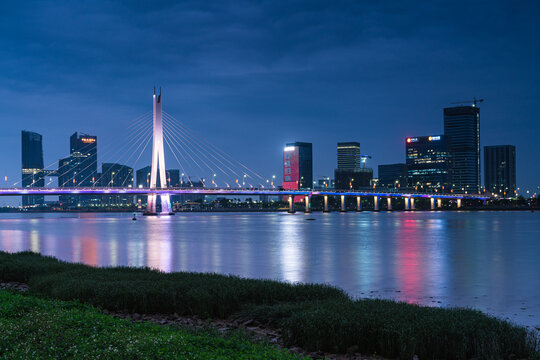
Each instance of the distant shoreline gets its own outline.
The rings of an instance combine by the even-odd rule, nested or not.
[[[473,212],[482,211],[524,211],[529,212],[540,211],[540,207],[529,208],[515,207],[511,208],[501,207],[491,207],[489,208],[447,208],[431,210],[429,209],[420,209],[412,210],[394,209],[389,211],[385,209],[381,209],[378,211],[374,211],[371,209],[366,209],[359,212],[423,212],[442,212],[469,211]],[[122,210],[118,209],[110,210],[102,209],[91,210],[87,209],[83,210],[32,210],[6,209],[0,208],[0,213],[134,213],[141,214],[145,211],[139,210]],[[175,212],[176,214],[189,213],[235,213],[240,212],[244,213],[249,212],[258,213],[279,212],[277,213],[287,212],[287,209],[264,209],[242,208],[236,209],[206,209],[179,211]],[[319,213],[324,211],[318,209],[310,211],[313,213]],[[304,213],[304,209],[298,209],[295,213]],[[328,213],[342,212],[338,209],[332,210]],[[345,212],[357,212],[357,210],[351,209]]]

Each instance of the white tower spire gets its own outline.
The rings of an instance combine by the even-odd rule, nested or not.
[[[153,103],[153,141],[152,158],[151,171],[150,188],[153,189],[158,188],[167,188],[165,161],[164,156],[162,113],[161,88],[159,95],[156,95],[154,88]],[[148,200],[145,214],[149,215],[153,215],[157,214],[156,206],[157,194],[148,194]],[[168,194],[161,194],[161,214],[173,214],[171,209],[170,198]],[[157,180],[158,170],[160,183],[158,187]]]

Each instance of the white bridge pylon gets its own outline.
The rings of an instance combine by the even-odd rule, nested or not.
[[[162,115],[162,107],[161,88],[159,95],[156,94],[154,89],[153,102],[153,138],[152,159],[151,168],[150,189],[157,189],[158,172],[159,170],[159,188],[165,188],[167,187],[164,149]],[[148,195],[147,207],[146,208],[145,215],[157,215],[157,196],[160,196],[161,200],[161,215],[173,215],[171,207],[169,194],[154,194],[156,193]]]

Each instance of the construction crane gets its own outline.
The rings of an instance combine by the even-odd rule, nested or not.
[[[469,100],[456,102],[452,102],[451,104],[462,104],[471,103],[472,101],[473,106],[476,107],[478,102],[479,103],[480,103],[484,101],[484,99],[476,99],[476,97],[474,97],[473,100]]]
[[[365,166],[367,159],[370,159],[373,158],[369,155],[361,155],[362,170],[363,169],[365,169]]]

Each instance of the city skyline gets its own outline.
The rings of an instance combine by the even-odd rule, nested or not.
[[[65,138],[75,130],[95,134],[104,143],[113,142],[129,122],[149,109],[146,97],[155,83],[164,85],[167,109],[188,126],[260,173],[281,177],[281,153],[284,144],[294,141],[313,142],[314,179],[332,175],[335,167],[335,143],[342,141],[359,141],[364,152],[372,156],[369,166],[404,162],[402,141],[408,136],[443,133],[443,108],[456,101],[484,98],[481,108],[481,145],[515,144],[517,148],[517,187],[536,191],[540,169],[523,165],[534,162],[538,151],[534,144],[539,132],[533,99],[538,98],[537,81],[540,75],[533,65],[539,51],[537,43],[529,40],[524,48],[524,35],[539,37],[531,28],[537,4],[508,6],[501,3],[480,10],[487,15],[481,18],[459,12],[458,6],[441,9],[430,6],[349,5],[343,8],[315,4],[308,8],[292,6],[275,19],[278,29],[262,27],[253,32],[252,19],[272,14],[274,6],[249,7],[231,19],[223,15],[235,12],[231,5],[164,5],[148,15],[146,8],[128,8],[119,3],[108,5],[97,3],[76,11],[68,4],[41,3],[23,12],[14,4],[2,5],[5,34],[13,35],[1,38],[5,56],[0,68],[3,85],[0,100],[3,131],[0,136],[0,151],[11,156],[0,164],[1,175],[15,182],[20,180],[19,133],[23,128],[42,134],[45,165],[65,155]],[[147,21],[169,12],[163,23],[141,38],[142,45],[150,45],[150,34],[160,39],[151,49],[169,54],[190,49],[190,56],[164,60],[166,66],[156,67],[137,51],[130,62],[125,57],[133,52],[121,34],[147,29]],[[92,34],[93,24],[110,24],[108,17],[119,11],[130,11],[133,21],[115,24],[118,36],[108,38],[105,33]],[[81,44],[67,49],[74,42],[70,36],[57,31],[51,16],[38,21],[38,14],[64,13],[63,20],[83,35]],[[191,39],[173,14],[191,22],[216,48],[198,47],[201,37]],[[106,54],[100,66],[83,59],[86,43],[93,55]],[[499,16],[516,26],[499,29],[493,19]],[[163,40],[174,33],[173,26],[180,26],[177,39],[168,44]],[[211,22],[190,15],[190,10],[209,16]],[[280,41],[284,28],[294,35],[287,41]],[[329,38],[322,38],[316,24],[321,24]],[[302,38],[300,29],[313,31],[313,36]],[[344,19],[341,26],[330,20],[329,15]],[[460,28],[450,20],[457,15],[461,17]],[[420,25],[412,20],[436,18]],[[362,21],[367,13],[373,18],[372,22]],[[237,34],[224,30],[242,28]],[[294,14],[305,14],[302,22]],[[98,159],[99,164],[111,159]],[[421,52],[426,59],[417,59]],[[14,24],[14,14],[20,15]]]

